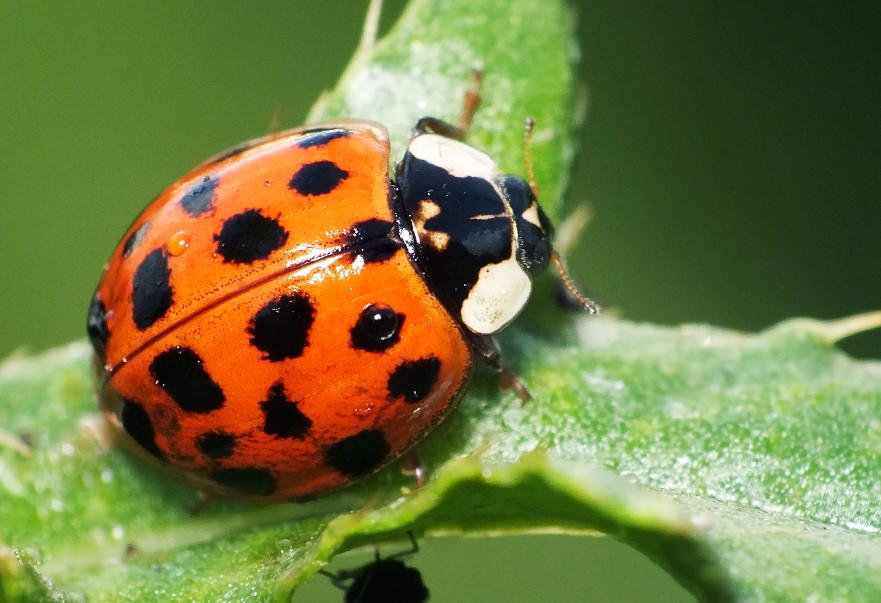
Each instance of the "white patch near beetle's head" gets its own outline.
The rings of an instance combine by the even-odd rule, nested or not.
[[[414,157],[441,167],[454,177],[479,177],[490,181],[499,174],[497,164],[486,154],[460,141],[436,134],[421,134],[411,139],[408,150]]]
[[[525,220],[531,223],[543,231],[544,230],[541,224],[538,212],[538,206],[536,202],[533,202],[526,210],[522,212],[521,217]]]
[[[477,334],[488,335],[498,332],[508,325],[519,313],[526,304],[530,296],[532,282],[530,276],[519,264],[513,256],[502,262],[485,266],[480,270],[478,278],[461,307],[461,320],[469,330]]]

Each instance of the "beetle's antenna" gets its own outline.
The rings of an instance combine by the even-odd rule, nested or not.
[[[550,259],[558,271],[562,283],[568,294],[580,305],[591,314],[599,313],[599,305],[581,292],[570,277],[560,254],[555,249],[551,254]],[[535,177],[531,154],[531,142],[536,120],[528,116],[525,121],[524,144],[524,160],[529,184],[536,199],[540,196]]]
[[[583,294],[577,287],[569,275],[567,270],[559,253],[555,249],[551,254],[550,258],[558,272],[562,283],[568,293],[576,301],[586,310],[591,314],[595,314],[599,312],[600,308],[598,304]]]
[[[533,165],[531,157],[531,145],[532,137],[535,125],[535,120],[531,117],[527,117],[525,121],[524,142],[524,158],[529,184],[535,197],[539,198],[540,196],[535,177]]]

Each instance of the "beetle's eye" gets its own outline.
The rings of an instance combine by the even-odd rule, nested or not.
[[[518,261],[530,274],[535,275],[545,270],[549,264],[552,251],[551,238],[552,227],[537,200],[529,183],[516,175],[503,175],[496,181],[503,191],[506,199],[514,214],[518,236]]]

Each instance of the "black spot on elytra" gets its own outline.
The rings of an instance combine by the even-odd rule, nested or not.
[[[313,422],[298,408],[297,403],[287,398],[282,383],[276,383],[269,390],[268,398],[260,404],[265,420],[263,428],[264,433],[280,438],[301,439],[307,435]]]
[[[212,459],[217,459],[226,458],[232,455],[235,449],[237,442],[237,436],[221,431],[213,431],[205,433],[198,437],[195,443],[197,448],[208,457]]]
[[[221,408],[225,401],[224,392],[206,371],[201,358],[192,349],[177,346],[169,349],[157,355],[151,363],[149,369],[156,382],[175,402],[184,411],[196,413],[206,413]]]
[[[192,186],[188,191],[184,193],[179,202],[186,212],[192,216],[197,217],[212,210],[214,205],[215,193],[217,185],[217,176],[205,176],[202,180]]]
[[[263,216],[257,209],[250,209],[229,218],[225,221],[220,233],[214,235],[214,239],[217,243],[217,251],[223,258],[225,262],[247,264],[268,257],[271,253],[284,245],[288,238],[288,232],[274,219]]]
[[[347,231],[344,237],[344,244],[352,249],[352,253],[363,258],[366,263],[382,262],[392,257],[401,247],[401,243],[391,238],[393,223],[378,219],[372,219],[357,223]]]
[[[123,258],[128,258],[131,254],[138,246],[143,239],[149,229],[149,223],[145,222],[138,227],[126,240],[123,246]]]
[[[367,474],[378,468],[385,460],[390,451],[390,447],[381,431],[369,429],[343,439],[328,447],[325,453],[325,463],[343,474],[352,477],[359,477]]]
[[[132,288],[133,320],[139,330],[147,329],[164,316],[172,304],[173,291],[170,282],[171,271],[168,265],[167,254],[161,249],[157,248],[149,253],[135,271]]]
[[[323,160],[304,165],[294,174],[289,183],[289,188],[302,196],[315,196],[327,194],[335,189],[349,176],[348,172],[340,168],[332,161]]]
[[[106,343],[109,338],[109,332],[106,317],[106,308],[98,293],[96,293],[93,298],[89,308],[87,320],[87,332],[91,345],[95,351],[103,360],[106,354]]]
[[[274,494],[277,488],[276,480],[268,470],[255,467],[244,467],[242,468],[230,468],[218,469],[209,473],[209,478],[220,486],[237,491],[243,494],[258,496],[268,496]]]
[[[151,420],[145,409],[139,404],[134,401],[123,399],[120,419],[123,428],[143,449],[159,459],[164,459],[165,455],[159,448],[155,440],[155,431]]]
[[[379,239],[386,239],[389,235],[393,227],[393,222],[378,219],[370,219],[354,224],[345,234],[345,244],[355,247]]]
[[[296,292],[290,295],[284,295],[266,304],[255,315],[248,328],[251,344],[266,354],[263,358],[276,362],[300,357],[308,343],[308,336],[315,317],[315,309],[309,297],[303,293]]]
[[[422,359],[403,362],[395,368],[389,377],[387,384],[390,400],[401,396],[407,404],[417,403],[428,395],[438,379],[441,365],[440,360],[433,355]]]
[[[355,325],[350,329],[351,343],[354,348],[371,352],[383,352],[394,346],[400,340],[400,331],[405,318],[404,314],[398,313],[388,306],[380,304],[370,304],[362,310]]]
[[[391,240],[380,241],[361,250],[356,254],[363,259],[365,263],[378,263],[383,262],[391,258],[401,247],[399,244]]]
[[[335,139],[347,137],[351,134],[350,130],[335,128],[337,129],[323,129],[304,132],[304,137],[297,142],[296,146],[302,148],[309,148],[322,146]]]

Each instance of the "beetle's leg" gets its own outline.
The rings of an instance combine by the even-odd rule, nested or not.
[[[518,376],[503,365],[500,351],[493,337],[471,334],[468,339],[472,349],[484,363],[496,372],[500,389],[505,390],[514,389],[524,402],[528,401],[531,397],[526,386]]]
[[[475,114],[481,102],[480,87],[483,73],[480,68],[474,68],[472,72],[473,76],[471,84],[464,94],[462,107],[457,126],[445,121],[434,117],[423,117],[418,120],[413,131],[414,135],[429,133],[433,133],[458,140],[464,140],[473,120]]]

